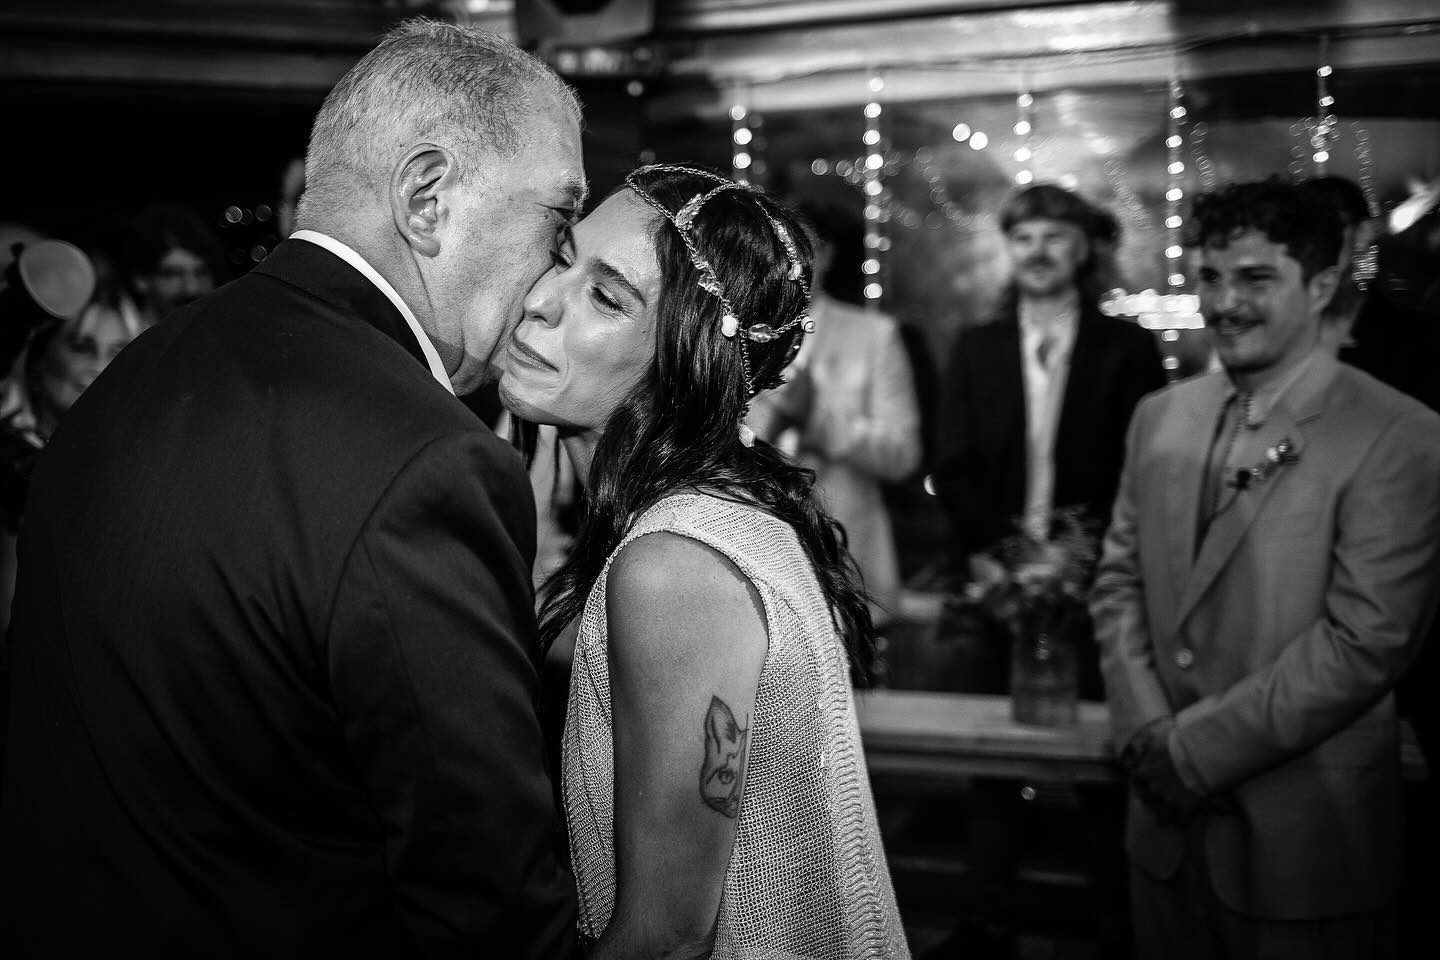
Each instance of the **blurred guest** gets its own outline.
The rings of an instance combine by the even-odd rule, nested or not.
[[[66,412],[124,346],[136,336],[141,328],[138,309],[125,293],[111,286],[97,290],[93,299],[73,320],[58,320],[36,332],[20,362],[23,367],[24,402],[2,419],[0,432],[0,528],[5,558],[13,560],[14,538],[22,515],[35,455],[41,450]],[[14,563],[0,563],[0,638],[8,624],[14,581]]]
[[[998,216],[1014,271],[994,319],[961,331],[949,361],[937,423],[935,488],[950,519],[955,560],[964,578],[971,554],[991,550],[1003,539],[1021,532],[1042,540],[1050,536],[1056,509],[1077,509],[1098,537],[1109,517],[1123,459],[1125,431],[1137,400],[1167,382],[1154,335],[1130,322],[1101,315],[1097,303],[1108,282],[1104,252],[1118,241],[1118,223],[1078,196],[1055,185],[1042,184],[1023,189],[1007,199]],[[1074,636],[1081,660],[1081,697],[1102,697],[1096,654],[1084,623]],[[983,686],[1003,685],[1004,655],[997,650],[980,673],[1001,674],[979,683]]]
[[[9,664],[7,634],[16,578],[16,540],[35,459],[70,406],[139,329],[139,312],[124,294],[112,287],[98,292],[74,319],[56,320],[36,331],[17,364],[22,370],[13,380],[22,385],[20,400],[0,417],[0,757],[8,740]]]
[[[1413,400],[1338,362],[1322,344],[1322,316],[1340,278],[1341,222],[1332,209],[1285,182],[1236,184],[1196,199],[1189,241],[1200,249],[1199,297],[1222,368],[1142,401],[1131,426],[1126,466],[1092,598],[1114,731],[1132,784],[1125,848],[1131,862],[1132,915],[1139,954],[1143,958],[1392,957],[1401,847],[1401,788],[1393,687],[1420,650],[1440,592],[1440,417]]]
[[[1429,184],[1413,183],[1415,193],[1389,211],[1385,220],[1386,231],[1378,237],[1375,272],[1354,329],[1355,347],[1345,355],[1345,360],[1440,411],[1440,377],[1435,376],[1436,357],[1440,355],[1440,178]]]
[[[0,340],[10,345],[0,349],[0,421],[4,420],[24,405],[23,377],[16,375],[24,345],[30,334],[30,326],[25,323],[23,331],[12,331],[10,327],[18,321],[0,311]],[[43,239],[43,235],[31,226],[17,221],[0,220],[0,295],[8,286],[8,272],[16,257],[16,251],[31,243]]]
[[[799,213],[810,223],[815,243],[815,295],[810,315],[816,325],[787,372],[788,382],[776,390],[755,396],[748,422],[758,436],[771,441],[817,473],[817,491],[832,516],[841,524],[871,600],[873,621],[879,629],[896,616],[901,586],[898,557],[881,484],[902,481],[919,466],[922,450],[919,413],[909,361],[894,318],[860,305],[864,233],[857,219],[834,207],[801,207]]]
[[[1360,187],[1351,180],[1336,175],[1309,179],[1299,184],[1302,195],[1311,201],[1329,205],[1339,215],[1342,225],[1342,238],[1337,260],[1339,278],[1335,294],[1322,313],[1321,344],[1337,356],[1343,349],[1355,346],[1352,334],[1356,319],[1365,301],[1365,288],[1374,275],[1376,227],[1367,201]]]
[[[224,275],[224,258],[219,236],[204,221],[187,208],[165,203],[145,207],[132,222],[122,251],[127,261],[125,265],[139,299],[145,326],[151,325],[175,310],[214,290]]]
[[[99,288],[94,299],[75,320],[62,322],[38,332],[29,346],[26,367],[27,392],[34,419],[34,428],[41,438],[49,438],[61,417],[118,353],[141,331],[141,318],[138,308],[128,296],[116,287]]]

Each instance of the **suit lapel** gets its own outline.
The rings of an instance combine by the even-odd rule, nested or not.
[[[1059,473],[1062,463],[1072,463],[1071,449],[1077,438],[1093,437],[1092,420],[1100,410],[1097,400],[1102,383],[1100,367],[1104,357],[1102,346],[1098,341],[1099,333],[1089,315],[1083,312],[1077,322],[1076,332],[1067,369],[1062,401],[1058,411],[1054,449],[1057,489],[1060,485]]]
[[[1244,489],[1222,488],[1221,510],[1214,518],[1185,584],[1177,614],[1177,623],[1183,622],[1222,571],[1256,518],[1279,489],[1284,488],[1289,466],[1282,466]],[[1307,370],[1274,407],[1259,430],[1241,430],[1236,462],[1247,467],[1257,466],[1266,460],[1268,452],[1287,440],[1294,454],[1303,456],[1305,441],[1302,426],[1323,414],[1325,389],[1332,381],[1339,364],[1329,354],[1316,354]],[[1195,523],[1193,512],[1187,530],[1194,531]]]
[[[1086,477],[1094,477],[1097,466],[1094,445],[1114,429],[1108,425],[1115,414],[1111,398],[1114,394],[1114,363],[1109,361],[1113,341],[1099,312],[1086,304],[1077,320],[1075,338],[1068,363],[1053,447],[1054,495],[1057,503],[1076,503],[1087,498],[1079,492],[1087,489]]]
[[[993,415],[1007,418],[995,435],[1004,438],[1003,460],[1007,476],[1011,476],[1013,488],[1023,489],[1026,481],[1026,440],[1028,428],[1023,378],[1020,331],[1016,315],[1011,311],[996,322],[993,363],[995,386]],[[1018,481],[1012,477],[1018,470]]]
[[[1180,435],[1175,438],[1177,455],[1170,457],[1166,483],[1169,492],[1165,522],[1177,543],[1176,549],[1170,551],[1169,560],[1173,583],[1186,584],[1196,559],[1196,536],[1204,474],[1209,447],[1218,430],[1227,383],[1223,375],[1214,374],[1206,382],[1209,388],[1200,393],[1179,419]]]

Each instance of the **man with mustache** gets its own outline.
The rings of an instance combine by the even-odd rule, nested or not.
[[[1440,415],[1336,359],[1322,341],[1322,315],[1336,287],[1341,225],[1335,212],[1285,181],[1230,185],[1196,199],[1189,242],[1199,249],[1201,310],[1222,368],[1143,400],[1130,430],[1125,468],[1092,599],[1114,734],[1132,780],[1125,847],[1131,862],[1132,915],[1139,958],[1394,957],[1394,904],[1401,872],[1401,785],[1393,689],[1420,651],[1440,593]]]
[[[1154,335],[1132,323],[1103,315],[1097,306],[1112,274],[1109,258],[1120,232],[1113,217],[1058,185],[1040,184],[1015,192],[998,212],[1013,272],[993,319],[960,332],[949,361],[936,420],[934,485],[950,520],[954,561],[962,579],[968,576],[972,554],[993,550],[1000,541],[1022,532],[1041,539],[1051,536],[1053,512],[1064,507],[1080,512],[1097,539],[1108,521],[1123,461],[1125,430],[1138,399],[1165,384],[1166,377]],[[979,883],[979,913],[992,938],[1012,943],[1016,877],[1012,836],[1019,786],[1005,780],[976,780],[971,793],[973,864]],[[1118,799],[1104,786],[1077,794],[1084,809],[1099,938],[1115,956],[1125,953],[1123,874],[1111,866],[1122,828]],[[1002,624],[986,623],[969,629],[963,690],[986,693],[1008,693],[1011,635]],[[1079,665],[1079,695],[1087,699],[1103,699],[1097,651],[1084,616],[1071,631]]]
[[[1113,218],[1070,191],[1047,183],[1020,190],[1006,200],[998,216],[1014,271],[992,321],[963,329],[955,343],[945,378],[937,425],[934,484],[951,522],[951,538],[958,569],[966,571],[970,557],[1019,532],[1047,539],[1056,509],[1079,508],[1098,537],[1108,521],[1123,459],[1125,430],[1137,400],[1165,384],[1165,372],[1153,335],[1131,323],[1102,315],[1097,307],[1105,264],[1101,250],[1113,248],[1118,229]],[[1076,639],[1082,654],[1081,696],[1102,698],[1096,655],[1083,628]],[[1002,636],[990,645],[994,665],[981,685],[1004,689],[1003,672],[1009,656]]]

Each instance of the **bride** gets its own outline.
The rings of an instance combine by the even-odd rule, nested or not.
[[[562,784],[580,904],[580,933],[594,957],[909,957],[878,831],[854,710],[852,679],[863,682],[873,657],[869,613],[835,526],[810,496],[813,475],[792,465],[742,427],[750,397],[777,384],[806,330],[811,246],[792,212],[761,191],[702,170],[664,165],[641,168],[575,229],[550,270],[529,294],[499,388],[505,406],[524,421],[555,425],[585,487],[585,514],[572,553],[547,586],[540,631],[546,645],[574,631],[575,649],[562,751]]]

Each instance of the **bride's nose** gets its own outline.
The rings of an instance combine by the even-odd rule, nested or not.
[[[557,275],[553,270],[546,273],[532,288],[523,301],[524,319],[539,322],[551,326],[558,322],[561,305],[561,299],[558,294]]]

